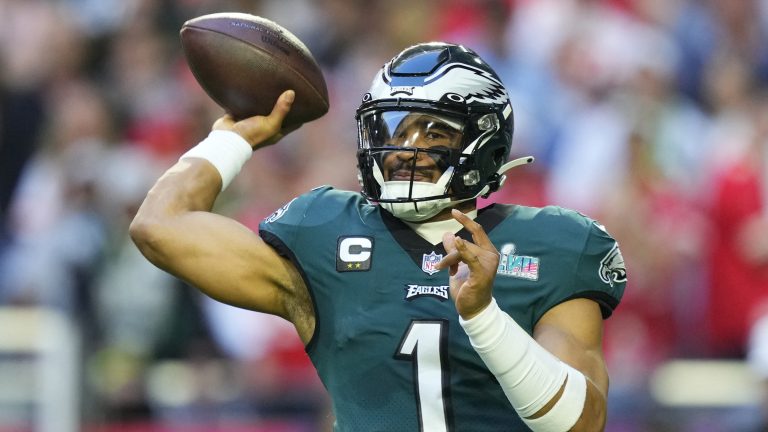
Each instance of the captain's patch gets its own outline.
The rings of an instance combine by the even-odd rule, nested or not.
[[[366,236],[340,236],[337,243],[336,266],[336,271],[341,272],[367,271],[371,268],[373,248],[373,238]]]

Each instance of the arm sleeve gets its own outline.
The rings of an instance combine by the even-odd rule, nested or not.
[[[627,280],[626,266],[617,241],[608,234],[603,226],[591,219],[583,249],[575,268],[574,287],[574,294],[569,298],[589,298],[595,300],[600,306],[604,318],[609,317],[618,305],[623,295]]]
[[[321,187],[299,196],[293,199],[284,205],[260,222],[259,227],[259,233],[262,238],[282,255],[287,257],[286,252],[290,251],[294,249],[300,232],[309,214],[309,211],[315,201],[322,193],[331,188],[327,187]]]

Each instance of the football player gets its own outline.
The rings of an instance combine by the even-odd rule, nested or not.
[[[216,198],[256,149],[275,143],[282,135],[280,126],[294,99],[293,91],[283,93],[270,115],[235,121],[227,115],[216,122],[209,137],[186,153],[151,189],[131,226],[131,235],[147,259],[224,303],[281,316],[293,324],[331,398],[337,431],[595,431],[605,428],[608,379],[601,346],[603,322],[620,302],[627,278],[619,247],[600,224],[576,212],[557,207],[536,208],[499,204],[477,209],[475,200],[501,188],[507,169],[532,161],[530,157],[508,162],[513,132],[513,112],[507,92],[497,74],[474,52],[460,45],[428,42],[405,49],[380,69],[356,114],[359,135],[357,156],[362,193],[319,187],[292,200],[262,222],[257,235],[235,221],[210,212]]]

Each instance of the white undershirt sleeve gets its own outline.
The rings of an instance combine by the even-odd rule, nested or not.
[[[501,310],[493,298],[490,305],[479,314],[468,321],[460,318],[460,323],[469,337],[471,343],[489,369],[496,377],[509,401],[521,417],[531,429],[537,432],[563,432],[569,430],[581,416],[586,398],[586,378],[582,373],[566,364],[541,346],[512,319],[508,314]],[[564,390],[558,401],[547,413],[535,419],[530,418],[545,406],[560,390],[564,385]]]

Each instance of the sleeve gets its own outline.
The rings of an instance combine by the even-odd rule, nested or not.
[[[329,187],[321,187],[299,196],[293,199],[284,205],[260,222],[259,227],[259,234],[263,240],[272,246],[277,252],[286,257],[292,257],[291,251],[296,245],[302,225],[304,225],[310,209],[316,200],[325,190],[330,189]]]
[[[617,241],[610,236],[602,225],[594,221],[591,221],[581,255],[576,265],[574,283],[574,294],[569,298],[589,298],[599,303],[604,318],[609,317],[618,305],[623,295],[627,280],[627,274],[624,260]]]

